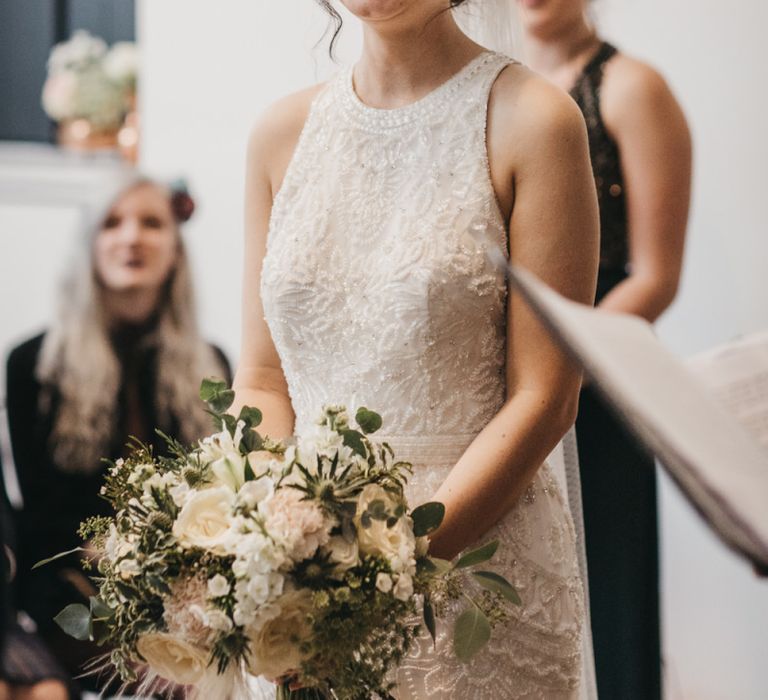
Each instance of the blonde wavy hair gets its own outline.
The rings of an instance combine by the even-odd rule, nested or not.
[[[50,439],[50,446],[54,461],[61,470],[72,473],[95,473],[101,468],[100,459],[110,454],[118,413],[117,405],[121,382],[121,366],[110,339],[109,315],[104,302],[103,287],[96,275],[93,257],[93,242],[111,208],[124,193],[145,184],[171,190],[161,183],[142,175],[130,174],[111,184],[86,217],[73,262],[62,282],[54,321],[45,335],[36,368],[36,376],[41,385],[40,408],[44,413],[52,409],[52,399],[56,396],[56,413]],[[192,442],[211,431],[211,422],[197,394],[201,379],[206,376],[223,376],[226,370],[210,345],[200,336],[197,325],[190,268],[180,228],[177,224],[178,256],[159,303],[156,326],[145,342],[157,350],[155,400],[158,421],[166,426],[173,416],[178,420],[181,434],[174,437],[186,442]]]

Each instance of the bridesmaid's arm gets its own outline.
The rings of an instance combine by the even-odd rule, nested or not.
[[[522,87],[512,84],[496,86],[495,105],[489,123],[489,147],[492,169],[503,170],[514,184],[514,203],[509,221],[510,257],[568,298],[590,304],[594,297],[598,252],[598,220],[596,196],[589,160],[586,131],[580,112],[569,98],[537,78],[526,78]],[[516,292],[509,299],[507,327],[507,401],[501,410],[475,439],[434,496],[446,506],[446,518],[431,539],[431,553],[449,559],[480,538],[516,504],[544,460],[575,421],[581,374],[563,355]],[[503,137],[494,136],[493,123],[502,124]]]
[[[264,419],[259,431],[275,438],[287,437],[293,433],[295,418],[280,360],[265,319],[260,290],[262,264],[266,250],[267,233],[274,195],[278,190],[294,150],[311,102],[318,89],[314,87],[284,98],[269,108],[254,128],[249,141],[246,166],[244,259],[241,354],[233,385],[237,397],[231,411],[237,413],[244,404],[261,409]]]
[[[683,112],[663,78],[650,67],[624,55],[619,55],[608,64],[601,94],[602,114],[607,127],[619,147],[626,195],[630,266],[630,276],[611,290],[601,302],[602,308],[639,315],[652,322],[671,304],[677,291],[681,270],[690,197],[692,149],[690,133]]]

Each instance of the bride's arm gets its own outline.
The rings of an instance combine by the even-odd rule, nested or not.
[[[291,158],[312,99],[318,88],[312,88],[285,98],[270,107],[252,131],[247,152],[245,198],[245,226],[242,316],[241,355],[233,383],[236,399],[231,411],[236,413],[244,404],[261,409],[264,418],[259,430],[264,434],[277,438],[289,436],[293,433],[295,419],[281,362],[265,320],[260,290],[262,263],[265,254],[269,220],[274,195],[278,190]]]
[[[558,349],[516,292],[509,299],[507,323],[507,401],[501,410],[471,444],[434,497],[446,505],[445,521],[433,536],[430,552],[448,559],[475,542],[516,504],[544,460],[576,419],[581,374]],[[523,117],[504,120],[506,136],[496,139],[510,156],[509,175],[514,181],[514,203],[509,222],[510,256],[516,263],[528,269],[566,297],[585,303],[593,303],[598,257],[598,213],[584,122],[577,108],[568,97],[534,79],[526,82],[515,100],[499,97],[491,117],[504,116],[504,110]],[[489,125],[489,144],[494,145],[494,136]]]

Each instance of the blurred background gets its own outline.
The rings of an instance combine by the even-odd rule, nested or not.
[[[326,17],[311,0],[229,0],[225,3],[200,0],[6,0],[0,6],[0,273],[0,344],[4,350],[45,326],[51,314],[57,282],[68,261],[66,253],[91,193],[105,177],[134,160],[151,174],[171,179],[184,175],[197,200],[198,212],[185,230],[195,279],[203,335],[223,348],[236,365],[239,341],[244,153],[250,127],[263,108],[282,95],[328,77],[338,68],[327,54]],[[709,0],[598,0],[593,7],[603,35],[621,48],[660,68],[681,102],[692,130],[695,150],[694,193],[681,291],[657,327],[664,344],[682,358],[750,332],[768,328],[768,238],[764,205],[768,146],[763,117],[768,106],[768,45],[764,40],[768,5],[754,0],[726,3]],[[672,700],[757,700],[768,697],[768,588],[711,536],[669,482],[662,477],[661,508],[663,635],[666,697]],[[79,130],[71,118],[51,119],[40,105],[51,47],[82,28],[112,46],[117,42],[136,42],[138,49],[138,87],[124,86],[118,118],[99,132]],[[360,46],[360,32],[351,20],[343,28],[337,50],[338,65],[354,61]],[[121,59],[126,70],[132,59],[126,46]],[[66,106],[48,104],[49,113]]]

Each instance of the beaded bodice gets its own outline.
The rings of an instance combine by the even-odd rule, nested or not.
[[[388,110],[366,107],[354,93],[351,70],[341,72],[315,99],[282,185],[274,201],[262,280],[265,315],[281,359],[297,419],[297,430],[302,430],[325,402],[340,403],[352,408],[365,405],[382,413],[387,433],[410,435],[477,434],[504,402],[505,277],[488,258],[489,246],[506,251],[506,231],[490,180],[485,141],[487,99],[492,81],[511,59],[486,51],[425,97],[409,106]]]

